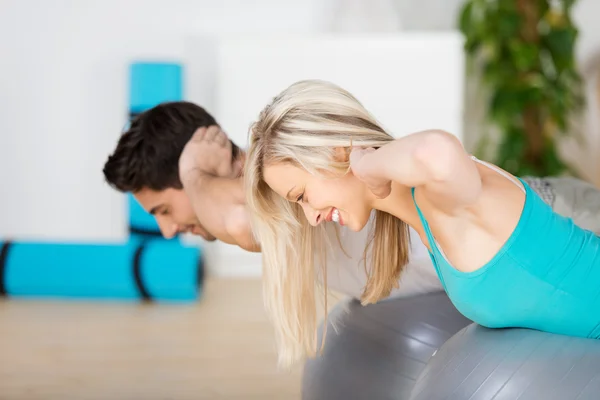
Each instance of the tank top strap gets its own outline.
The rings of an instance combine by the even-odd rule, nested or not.
[[[430,242],[430,246],[432,241],[434,241],[434,239],[430,229],[428,223],[416,201],[415,194],[415,187],[412,187],[411,190],[412,199],[424,229],[428,239]]]
[[[433,235],[429,225],[426,219],[417,203],[415,196],[415,188],[412,186],[411,191],[412,199],[419,216],[427,238],[429,243],[429,249],[428,251],[430,259],[442,284],[445,290],[446,288],[445,280],[438,264],[438,253],[445,260],[445,256],[438,247],[437,242]]]
[[[473,161],[482,165],[494,171],[499,174],[513,183],[521,190],[525,193],[526,192],[526,188],[522,179],[513,176],[509,174],[500,168],[494,165],[484,161],[480,160],[475,156],[471,155],[470,157]]]
[[[434,253],[438,250],[437,242],[432,232],[427,220],[423,214],[420,208],[417,203],[415,196],[415,190],[414,186],[411,190],[413,201],[424,229],[426,235],[429,242],[430,249],[430,253]]]

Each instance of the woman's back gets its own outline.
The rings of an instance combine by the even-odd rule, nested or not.
[[[524,181],[526,193],[525,205],[516,229],[502,248],[484,267],[472,272],[462,272],[456,269],[447,261],[432,235],[426,220],[417,205],[418,210],[432,249],[432,259],[444,286],[457,308],[467,317],[484,326],[497,328],[518,326],[558,333],[596,338],[600,337],[600,237],[575,225],[571,219],[556,214]]]

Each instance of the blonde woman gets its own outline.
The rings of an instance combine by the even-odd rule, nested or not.
[[[362,303],[373,303],[387,296],[396,285],[408,261],[409,227],[413,228],[428,250],[442,284],[455,306],[466,317],[486,327],[523,327],[562,334],[600,338],[600,238],[554,212],[524,181],[467,154],[459,141],[451,134],[437,130],[425,131],[394,139],[350,93],[331,83],[313,80],[299,82],[286,89],[265,108],[251,129],[246,165],[247,203],[252,215],[253,229],[262,246],[266,305],[276,329],[281,364],[288,365],[306,354],[314,355],[319,347],[316,338],[317,310],[315,282],[323,270],[328,251],[325,230],[333,225],[359,232],[367,224],[372,210],[376,210],[372,249],[372,265],[362,297]]]

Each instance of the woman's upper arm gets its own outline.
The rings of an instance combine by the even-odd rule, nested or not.
[[[426,197],[430,203],[441,210],[449,213],[472,204],[478,199],[482,188],[481,177],[474,161],[456,137],[448,133],[440,131],[438,135],[432,135],[430,141],[427,146],[422,146],[416,156],[425,165],[429,166],[431,173],[431,179],[423,186],[421,195]]]

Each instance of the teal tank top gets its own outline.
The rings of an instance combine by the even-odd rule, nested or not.
[[[579,337],[600,338],[600,237],[575,225],[571,219],[557,214],[524,181],[520,179],[525,188],[526,198],[522,214],[514,231],[505,244],[491,260],[481,268],[472,272],[461,272],[450,264],[438,246],[427,222],[416,202],[413,187],[412,196],[430,245],[430,257],[445,290],[456,307],[464,316],[485,327],[494,328],[520,327]]]

